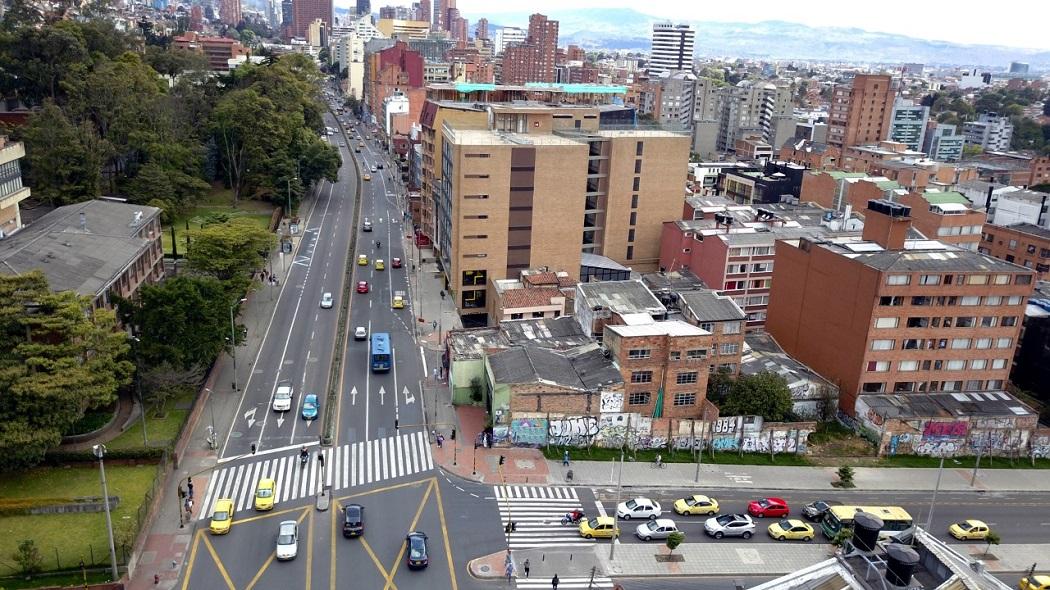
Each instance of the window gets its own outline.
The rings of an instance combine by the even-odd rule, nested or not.
[[[694,392],[680,392],[674,394],[673,403],[674,406],[691,406],[696,404],[697,394]]]
[[[957,338],[951,340],[951,349],[966,349],[970,348],[971,340],[968,338]]]
[[[990,295],[984,298],[984,305],[1003,305],[1003,298],[998,295]]]
[[[647,359],[651,357],[651,349],[632,349],[628,351],[628,359]]]
[[[877,382],[870,382],[862,384],[862,391],[866,393],[880,393],[885,391],[885,383]]]
[[[510,317],[511,320],[519,320],[524,319],[524,314],[522,313],[512,313]]]
[[[992,338],[977,338],[975,349],[986,349],[991,348],[992,342]]]
[[[903,305],[903,296],[882,296],[879,300],[879,306],[898,306]]]
[[[1032,275],[1017,275],[1015,282],[1015,284],[1022,285],[1027,285],[1031,284],[1032,280]]]
[[[1008,243],[1008,248],[1012,250],[1016,249],[1018,243],[1016,239],[1010,239]]]
[[[707,356],[707,349],[695,349],[693,350],[688,350],[686,353],[686,358],[692,360],[701,359],[705,359]]]
[[[1026,249],[1028,254],[1035,254],[1036,250],[1036,246],[1032,245],[1028,245]]]
[[[487,239],[487,234],[477,234],[475,235],[463,235],[464,239]]]
[[[970,364],[970,368],[976,370],[981,370],[986,369],[987,365],[987,359],[973,359]]]
[[[941,282],[941,275],[920,275],[919,284],[922,285],[939,285]]]
[[[980,391],[984,390],[983,383],[985,383],[981,380],[967,380],[965,386],[967,391]]]
[[[628,245],[626,251],[626,259],[629,260],[633,260],[634,249],[634,245]]]
[[[723,328],[722,333],[725,334],[739,334],[741,330],[741,322],[726,322],[722,324]]]
[[[713,323],[711,322],[703,322],[699,324],[700,328],[708,332],[713,332]]]
[[[993,316],[983,316],[981,319],[981,327],[995,327],[997,318]]]
[[[634,177],[633,181],[632,190],[635,191],[639,191],[640,189],[640,178],[638,177]]]
[[[875,322],[875,328],[883,329],[888,328],[896,328],[899,324],[899,318],[895,317],[884,317],[880,318],[877,318]]]
[[[907,321],[907,328],[924,328],[929,326],[929,318],[923,317],[910,317]]]
[[[489,158],[491,154],[485,153],[468,153],[464,155],[467,158]]]
[[[682,384],[693,384],[697,383],[698,377],[698,372],[681,372],[676,375],[676,383],[681,385]]]
[[[631,208],[637,209],[638,205],[639,195],[635,194],[631,196]]]
[[[914,306],[921,306],[932,305],[934,300],[932,297],[924,296],[913,296],[911,299],[911,304]]]
[[[1010,284],[1010,275],[1006,274],[999,274],[994,276],[993,284],[998,285],[1006,285]]]
[[[977,274],[967,276],[967,284],[972,285],[984,285],[988,283],[989,275]]]
[[[1001,321],[1001,325],[1005,327],[1012,327],[1016,325],[1017,320],[1016,316],[1004,316]]]
[[[884,372],[888,371],[890,365],[889,361],[869,361],[867,364],[867,371],[872,372]]]
[[[633,229],[629,229],[627,241],[630,242],[634,242],[635,240],[635,232],[636,230],[632,228]]]
[[[761,279],[759,280],[754,280],[750,281],[750,289],[767,289],[770,287],[771,279]]]
[[[980,296],[964,296],[959,299],[959,304],[963,306],[975,306],[980,305]]]
[[[464,199],[488,199],[490,195],[486,194],[474,194],[472,195],[466,195],[465,194]]]
[[[898,366],[898,370],[903,372],[914,371],[918,370],[918,361],[912,360],[906,360],[904,361],[899,361]]]
[[[878,339],[872,341],[871,348],[873,350],[892,350],[895,345],[895,340],[891,339]]]
[[[1003,380],[988,380],[987,384],[985,389],[990,390],[999,390],[1003,388]]]
[[[650,403],[651,396],[651,392],[633,392],[628,395],[628,405],[646,405]]]
[[[923,348],[923,340],[919,339],[904,339],[902,348],[905,350],[915,350]]]
[[[1010,296],[1007,300],[1007,305],[1017,305],[1021,304],[1023,298],[1020,296]]]
[[[633,371],[631,374],[631,383],[652,383],[652,371],[645,370],[643,371]]]
[[[489,174],[465,174],[464,176],[465,178],[476,179],[485,179],[489,178]]]
[[[641,171],[642,165],[642,160],[639,159],[635,161],[635,165],[634,172],[636,174],[640,174],[642,170]]]
[[[1013,338],[999,338],[996,342],[996,348],[1003,349],[1011,348],[1013,345]]]
[[[641,141],[637,141],[636,144],[636,156],[642,156],[643,154],[643,142]]]
[[[543,318],[544,316],[544,312],[540,311],[535,311],[531,313],[533,319],[534,318]]]
[[[894,385],[894,392],[910,392],[914,390],[915,382],[896,382]]]
[[[1004,369],[1007,364],[1007,359],[992,359],[992,369]]]
[[[910,284],[910,275],[904,274],[898,274],[894,275],[887,275],[887,285],[906,285]]]
[[[965,361],[957,359],[955,360],[951,360],[947,361],[946,366],[946,370],[963,370],[965,367]]]
[[[974,327],[977,318],[970,316],[965,316],[963,317],[957,317],[955,321],[955,326],[961,328],[965,328]]]
[[[718,366],[718,370],[722,372],[735,373],[737,372],[737,365],[734,363],[720,363]]]
[[[735,343],[723,343],[720,348],[720,355],[727,355],[736,354],[739,350],[739,345]]]
[[[637,224],[637,212],[632,211],[629,216],[629,224],[633,226]]]

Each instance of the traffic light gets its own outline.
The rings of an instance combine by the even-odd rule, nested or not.
[[[250,450],[252,455],[256,454],[256,443],[251,443]]]
[[[500,466],[504,465],[505,461],[505,456],[501,455],[500,454],[498,463]]]

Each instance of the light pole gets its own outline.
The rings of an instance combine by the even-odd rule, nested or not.
[[[622,476],[625,453],[625,448],[621,446],[621,453],[616,495],[617,497],[613,516],[614,526],[610,546],[610,552],[609,557],[610,561],[614,558],[615,548],[618,535],[618,507],[621,501],[622,485]],[[625,446],[629,444],[631,431],[630,424],[631,416],[628,414],[627,429],[626,428],[627,435],[624,441]]]
[[[116,557],[111,516],[109,504],[108,491],[105,474],[103,458],[106,450],[105,445],[99,444],[92,447],[94,455],[98,458],[99,462],[100,474],[103,496],[104,509],[108,536],[111,565],[111,573],[114,581],[119,579],[119,575]]]
[[[234,310],[242,303],[247,301],[247,299],[242,297],[239,301],[230,306],[230,318],[231,336],[230,340],[234,374],[233,375],[233,390],[238,392],[237,373],[236,339],[234,317]]]
[[[292,218],[291,193],[290,184],[292,180],[298,181],[297,175],[287,179],[287,201],[286,205],[287,209],[287,215],[290,224]]]
[[[944,464],[944,457],[942,453],[940,459],[934,491],[932,495],[930,508],[925,528],[927,532],[931,531],[934,510],[941,480]]]
[[[132,336],[134,343],[133,347],[135,352],[136,366],[135,379],[136,393],[140,407],[144,448],[148,446],[148,440],[146,420],[146,409],[143,401],[141,387],[141,372],[142,368],[139,347],[141,340],[137,337]]]

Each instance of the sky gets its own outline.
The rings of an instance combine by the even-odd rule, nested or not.
[[[856,27],[870,31],[891,33],[968,44],[989,44],[1050,50],[1050,36],[1046,32],[1046,23],[1050,13],[1050,3],[1045,0],[1002,0],[992,6],[971,0],[881,0],[870,2],[856,2],[849,0],[797,0],[791,3],[780,0],[752,0],[744,4],[718,0],[558,0],[457,0],[457,6],[470,20],[504,11],[545,11],[574,9],[631,8],[658,18],[742,22],[780,20],[814,26]],[[412,0],[372,0],[373,12],[385,5],[410,5]],[[353,0],[335,0],[338,6],[350,6]],[[523,25],[528,23],[499,23]]]

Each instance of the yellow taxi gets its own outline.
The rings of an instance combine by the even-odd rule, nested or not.
[[[371,179],[371,178],[370,174],[364,174],[363,176],[363,180],[366,181],[370,181]]]
[[[681,515],[712,515],[719,513],[719,504],[715,499],[705,495],[692,495],[675,501],[673,508],[675,512]]]
[[[374,263],[374,266],[375,270],[385,270],[385,263],[383,259],[376,259]]]
[[[988,534],[990,529],[985,522],[978,520],[966,520],[964,521],[952,524],[949,528],[949,533],[958,540],[983,540]]]
[[[778,541],[795,540],[811,541],[814,537],[814,530],[812,526],[798,519],[783,519],[770,525],[767,530],[770,536]]]
[[[275,491],[275,480],[271,479],[261,479],[258,484],[255,494],[254,503],[255,510],[262,511],[267,511],[273,509],[274,505]]]
[[[209,527],[209,531],[213,534],[218,535],[229,533],[232,524],[234,511],[234,505],[232,499],[218,499],[215,503]]]
[[[1050,575],[1036,575],[1029,577],[1023,577],[1019,583],[1019,590],[1050,590]]]
[[[392,302],[391,304],[393,309],[403,309],[405,304],[403,296],[396,295],[392,298]]]
[[[367,255],[363,254],[359,255],[357,260],[357,264],[361,266],[366,266],[370,263],[369,262]]]
[[[581,522],[579,526],[579,535],[587,539],[598,538],[611,538],[619,535],[619,530],[616,526],[615,519],[610,516],[599,516]]]

